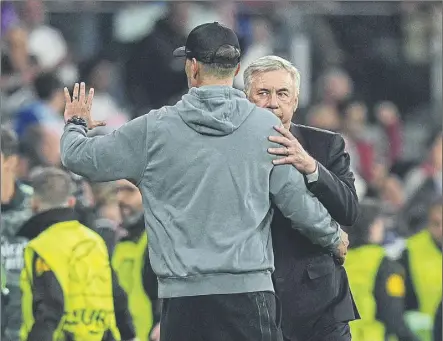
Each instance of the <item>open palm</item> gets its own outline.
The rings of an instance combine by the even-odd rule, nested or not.
[[[64,118],[66,123],[70,119],[75,116],[82,118],[87,122],[88,129],[92,129],[99,126],[104,126],[107,124],[103,121],[94,121],[91,116],[91,110],[93,101],[94,93],[94,89],[92,88],[90,89],[87,98],[86,95],[86,86],[84,82],[80,84],[76,83],[75,82],[72,99],[67,87],[64,88],[65,101],[65,105]]]

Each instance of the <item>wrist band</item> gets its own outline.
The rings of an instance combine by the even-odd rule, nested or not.
[[[87,122],[82,118],[78,116],[74,116],[67,120],[66,124],[71,124],[80,125],[87,129],[88,129]]]

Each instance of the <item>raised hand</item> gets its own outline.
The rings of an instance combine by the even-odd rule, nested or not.
[[[96,121],[92,119],[91,115],[91,111],[93,100],[94,94],[94,90],[95,89],[91,88],[87,97],[86,96],[86,86],[83,81],[80,85],[76,82],[74,86],[72,100],[69,91],[67,87],[64,88],[65,101],[65,105],[64,118],[66,123],[70,118],[76,116],[82,118],[87,122],[88,129],[92,129],[99,126],[104,126],[107,124],[103,121]]]

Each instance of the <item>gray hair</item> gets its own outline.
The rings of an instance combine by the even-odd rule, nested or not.
[[[292,63],[285,59],[274,55],[268,55],[260,58],[251,63],[245,70],[243,75],[244,81],[244,89],[247,95],[249,94],[251,87],[252,82],[254,75],[268,72],[282,70],[286,70],[292,77],[294,82],[294,86],[298,94],[300,90],[300,74],[298,70]]]
[[[75,190],[75,186],[73,181],[69,174],[62,170],[54,167],[41,167],[43,168],[38,168],[33,171],[30,176],[31,184],[34,190],[34,196],[40,201],[40,209],[44,210],[63,207],[67,206],[70,197],[73,197]]]

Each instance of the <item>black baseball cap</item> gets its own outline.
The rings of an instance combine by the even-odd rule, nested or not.
[[[229,28],[216,22],[199,25],[193,29],[188,36],[185,46],[177,48],[172,54],[176,57],[194,58],[199,61],[205,63],[211,63],[230,64],[235,65],[239,63],[240,59],[240,48],[238,38],[235,32]],[[216,54],[220,48],[225,46],[231,46],[237,49],[239,53],[234,59],[217,57]]]

